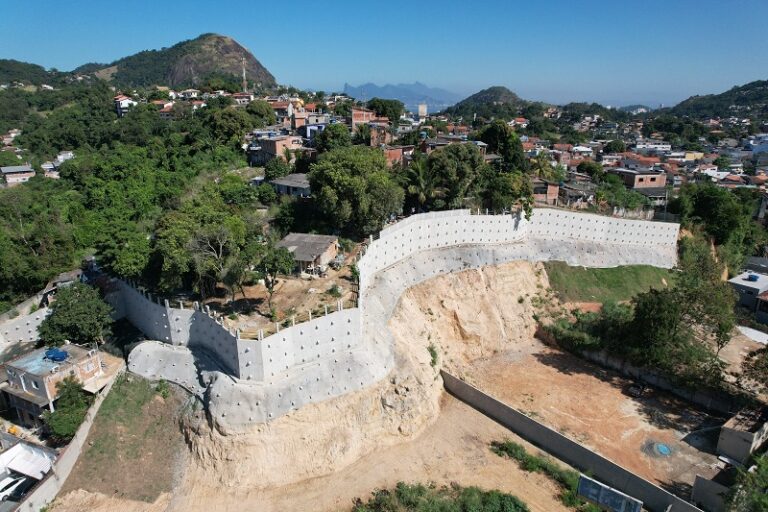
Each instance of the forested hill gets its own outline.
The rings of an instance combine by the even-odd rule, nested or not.
[[[768,79],[734,87],[724,93],[690,97],[669,110],[671,114],[681,116],[699,118],[741,116],[746,117],[768,118]]]
[[[11,59],[0,59],[0,84],[9,84],[15,82],[20,82],[26,85],[34,85],[49,84],[62,75],[55,71],[48,71],[41,66]]]
[[[465,119],[471,120],[475,114],[479,117],[489,119],[493,118],[508,119],[518,116],[521,109],[529,103],[518,96],[507,88],[502,86],[493,86],[478,92],[461,101],[455,105],[445,110],[445,113],[455,118],[461,117]]]
[[[94,73],[101,78],[107,79],[122,87],[145,87],[155,85],[167,85],[173,87],[195,86],[213,77],[232,79],[239,81],[242,73],[242,61],[245,57],[246,75],[250,85],[258,85],[267,87],[276,85],[274,76],[245,48],[230,37],[214,34],[204,34],[195,39],[181,42],[171,47],[158,50],[146,50],[105,65],[89,63],[77,68],[74,72],[83,73]]]

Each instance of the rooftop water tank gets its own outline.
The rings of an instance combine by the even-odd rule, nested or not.
[[[56,362],[62,362],[66,360],[68,356],[67,352],[61,349],[57,348],[52,348],[45,351],[45,357],[50,360]]]
[[[749,274],[748,276],[747,274],[746,280],[752,282],[757,282],[759,279],[759,275],[757,274]]]

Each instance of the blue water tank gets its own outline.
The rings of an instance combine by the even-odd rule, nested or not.
[[[757,282],[759,279],[759,275],[757,274],[750,274],[747,276],[747,280],[751,282]]]
[[[62,349],[56,348],[52,348],[45,351],[45,357],[50,360],[56,362],[61,362],[67,359],[68,353]]]

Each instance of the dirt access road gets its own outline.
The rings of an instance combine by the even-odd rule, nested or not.
[[[509,431],[449,395],[443,395],[441,414],[437,421],[415,440],[398,445],[367,455],[340,472],[288,486],[263,491],[249,492],[245,489],[224,489],[210,486],[191,475],[170,495],[162,495],[153,505],[80,491],[70,493],[57,500],[54,512],[72,512],[84,510],[103,512],[138,510],[149,512],[221,512],[235,510],[256,510],[270,512],[293,510],[334,511],[350,511],[356,498],[367,498],[376,489],[392,487],[399,481],[448,485],[453,482],[463,486],[479,486],[486,489],[497,489],[514,494],[526,502],[533,512],[556,512],[569,510],[558,499],[559,489],[545,476],[523,472],[514,462],[495,455],[488,448],[490,442],[507,438],[525,444]]]

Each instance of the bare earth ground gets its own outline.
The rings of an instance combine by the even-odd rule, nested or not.
[[[690,434],[720,421],[664,393],[653,391],[638,399],[624,393],[631,382],[574,356],[546,346],[534,339],[525,346],[482,362],[468,372],[469,379],[477,386],[541,422],[593,449],[620,465],[671,490],[686,494],[698,473],[704,476],[713,476],[717,459],[713,453],[717,430]],[[660,456],[651,449],[652,443],[664,443],[673,451],[669,457]]]
[[[260,512],[309,510],[323,512],[351,510],[355,498],[367,498],[374,489],[394,486],[398,481],[413,482],[433,482],[441,486],[455,482],[463,486],[475,485],[487,489],[499,489],[516,495],[525,501],[533,512],[555,512],[568,510],[558,500],[558,488],[544,476],[525,472],[518,468],[515,462],[504,459],[492,453],[488,447],[490,441],[508,438],[525,443],[506,429],[450,396],[444,394],[441,414],[436,422],[414,440],[369,454],[340,472],[291,485],[265,491],[225,490],[218,486],[202,487],[196,482],[190,487],[187,482],[174,492],[174,497],[163,496],[153,505],[83,492],[71,492],[58,499],[54,512],[73,512],[83,510],[102,512],[138,510],[144,512],[176,511],[211,512],[238,510],[256,510]]]
[[[102,405],[87,439],[83,452],[61,491],[62,496],[76,489],[108,495],[116,499],[126,497],[151,503],[164,493],[172,490],[179,476],[186,451],[183,437],[178,424],[178,416],[187,396],[180,389],[172,387],[166,399],[154,390],[154,385],[135,376],[130,376],[131,381],[121,385],[122,381],[116,382],[110,394]],[[88,510],[91,506],[80,509]]]

